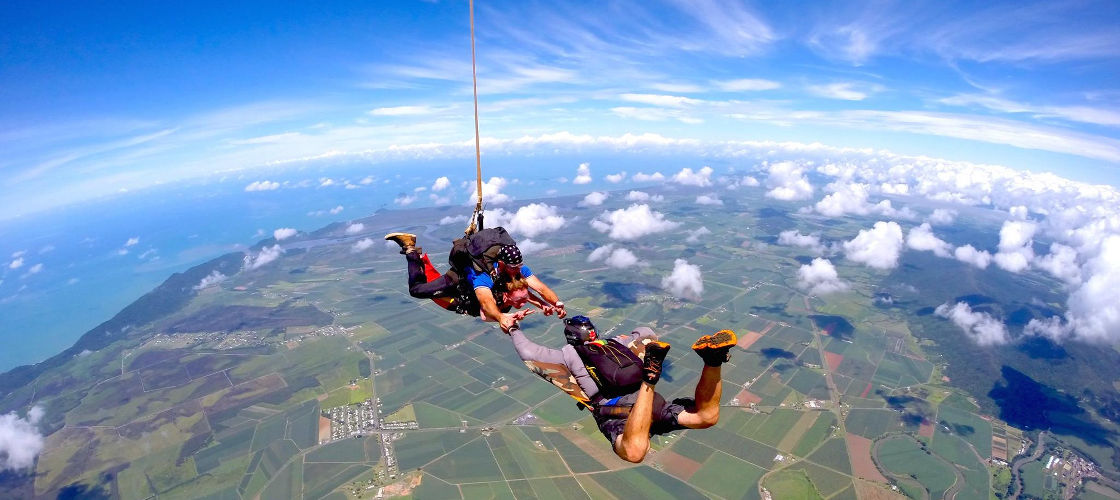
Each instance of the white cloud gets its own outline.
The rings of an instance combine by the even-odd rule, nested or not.
[[[939,225],[946,226],[952,224],[958,214],[956,210],[939,208],[932,211],[928,219],[929,222],[934,225]]]
[[[1088,259],[1082,268],[1083,282],[1072,290],[1069,297],[1066,317],[1068,321],[1071,333],[1067,335],[1080,340],[1108,345],[1114,345],[1120,333],[1120,234],[1112,234],[1100,239],[1096,255]]]
[[[704,226],[692,231],[689,231],[689,235],[686,239],[686,243],[698,243],[701,237],[711,234],[710,230]]]
[[[954,249],[954,255],[956,259],[962,262],[968,263],[980,269],[986,269],[989,265],[991,261],[991,254],[986,251],[978,250],[970,245],[964,245]]]
[[[659,172],[655,172],[651,174],[646,174],[642,172],[638,172],[632,176],[632,180],[639,183],[646,182],[663,182],[665,179],[664,175]]]
[[[724,204],[722,200],[718,198],[715,194],[707,194],[705,195],[700,195],[696,197],[695,202],[700,205],[715,205],[719,206]]]
[[[572,183],[578,185],[586,184],[590,183],[592,179],[590,171],[589,163],[581,163],[577,168],[577,173],[576,177],[572,181]]]
[[[482,194],[485,202],[490,205],[498,205],[506,203],[513,199],[500,191],[510,183],[505,178],[499,177],[492,177],[482,184]],[[478,193],[477,186],[473,183],[470,184],[474,186],[467,201],[468,204],[473,206],[476,202]]]
[[[130,237],[126,242],[124,245],[126,247],[130,247],[138,244],[140,240],[139,237]]]
[[[24,260],[22,257],[18,257],[14,259],[9,263],[9,269],[17,269],[23,266],[24,264]]]
[[[44,443],[44,437],[38,429],[38,425],[44,413],[41,406],[33,406],[25,418],[21,418],[15,412],[0,415],[0,471],[28,469],[34,465],[35,459],[43,449]]]
[[[781,162],[769,165],[766,186],[771,189],[766,193],[767,197],[788,201],[806,199],[812,196],[813,188],[804,174],[804,168],[792,162]]]
[[[324,177],[319,180],[320,184],[319,187],[329,187],[335,185],[336,183],[333,179]]]
[[[608,244],[597,248],[590,253],[588,257],[588,262],[597,262],[601,260],[610,267],[620,269],[634,266],[640,263],[639,259],[630,250],[618,247],[613,244]]]
[[[436,179],[430,189],[435,192],[438,192],[450,187],[450,181],[448,177],[443,176]]]
[[[358,253],[366,250],[370,248],[374,245],[374,241],[370,238],[363,238],[354,243],[351,247],[351,253]]]
[[[372,176],[365,176],[359,183],[362,185],[368,185],[372,184],[375,180],[376,179]]]
[[[13,259],[21,257],[27,253],[26,250],[20,250],[12,253],[11,256]],[[42,251],[39,253],[43,253]]]
[[[262,191],[266,191],[279,189],[280,185],[278,182],[274,182],[266,180],[262,181],[255,181],[247,185],[244,189],[247,192]]]
[[[1016,205],[1018,206],[1013,206],[1008,209],[1008,212],[1013,218],[1021,220],[1027,220],[1029,216],[1029,210],[1026,206],[1020,205]]]
[[[1008,271],[1017,273],[1027,269],[1034,258],[1034,254],[1031,247],[1037,227],[1035,223],[1027,221],[1005,221],[1000,231],[999,251],[993,257],[994,262],[1001,268]]]
[[[690,264],[684,259],[676,259],[674,262],[674,268],[670,274],[662,279],[661,286],[675,297],[699,301],[703,292],[703,283],[699,266]]]
[[[745,176],[739,181],[739,185],[743,186],[752,187],[756,187],[760,185],[760,181],[756,178],[752,176]]]
[[[409,116],[428,115],[433,113],[437,110],[429,106],[396,106],[394,107],[387,107],[375,108],[368,113],[374,116]]]
[[[245,270],[253,270],[272,262],[279,258],[283,251],[279,244],[269,247],[263,247],[256,257],[254,257],[250,254],[245,256],[243,263]]]
[[[686,167],[672,177],[672,181],[682,185],[702,187],[707,187],[712,185],[710,178],[714,170],[707,166],[705,166],[695,172],[691,168]]]
[[[846,82],[837,83],[809,86],[807,90],[812,94],[821,97],[832,99],[855,101],[860,101],[865,99],[872,93],[881,91],[881,87],[877,85],[865,85]]]
[[[819,255],[824,253],[826,249],[821,242],[819,235],[813,234],[802,234],[796,230],[789,230],[779,233],[778,244],[782,245],[802,247],[810,249],[815,254]]]
[[[935,255],[946,258],[951,257],[950,250],[953,247],[948,243],[936,237],[933,233],[929,223],[924,223],[919,226],[911,228],[906,237],[906,244],[911,249],[921,251],[932,251]]]
[[[888,222],[880,221],[875,223],[872,229],[860,230],[855,238],[842,244],[848,259],[859,262],[876,269],[890,269],[896,267],[903,242],[902,228],[895,222]]]
[[[615,247],[613,243],[611,244],[603,245],[596,248],[589,254],[588,258],[588,262],[596,262],[605,259],[613,251]]]
[[[628,201],[642,202],[649,201],[656,202],[660,202],[664,200],[664,197],[661,195],[651,195],[645,192],[641,191],[630,191],[626,197]]]
[[[36,274],[40,272],[44,269],[44,266],[41,262],[30,267],[24,277]]]
[[[426,191],[428,188],[425,186],[419,186],[414,188],[414,193],[418,193]]]
[[[605,180],[611,183],[616,184],[624,180],[627,174],[625,171],[614,174],[610,174],[605,176]]]
[[[196,291],[215,286],[226,280],[228,277],[215,269],[208,275],[201,279],[198,285],[192,288]]]
[[[986,313],[972,311],[969,305],[963,301],[954,305],[942,304],[935,309],[936,315],[949,319],[966,333],[973,341],[982,346],[1002,344],[1009,342],[1010,337],[1003,323]]]
[[[469,220],[469,216],[465,215],[456,215],[454,216],[446,216],[440,219],[439,224],[442,225],[446,225],[454,223],[465,223]]]
[[[1062,280],[1068,284],[1075,285],[1081,283],[1081,270],[1077,260],[1078,254],[1074,248],[1058,243],[1052,243],[1050,247],[1050,253],[1036,258],[1033,264],[1039,268],[1048,272],[1057,278]]]
[[[618,248],[611,253],[605,260],[605,263],[609,266],[615,268],[627,268],[638,264],[639,262],[638,258],[629,249]]]
[[[667,95],[645,94],[626,93],[619,96],[622,101],[633,102],[663,107],[679,108],[702,103],[703,101],[687,97]]]
[[[365,229],[364,224],[360,223],[354,223],[349,225],[348,225],[345,231],[345,234],[351,235],[360,233]]]
[[[802,265],[798,272],[798,286],[813,295],[823,295],[849,289],[849,285],[838,278],[834,265],[827,259],[821,258],[814,258],[809,265]]]
[[[713,82],[719,89],[729,92],[738,92],[759,91],[772,90],[780,88],[781,84],[775,81],[760,79],[738,79]]]
[[[882,183],[879,188],[881,192],[887,194],[904,195],[909,194],[910,186],[905,183]]]
[[[609,196],[606,192],[600,192],[596,191],[588,194],[584,198],[578,205],[583,207],[594,206],[598,206],[602,204]]]
[[[867,200],[869,193],[869,185],[856,183],[833,183],[828,186],[832,193],[821,199],[814,207],[817,212],[830,217],[838,217],[848,213],[860,215],[865,215],[871,210]]]
[[[538,242],[528,238],[526,238],[518,242],[518,247],[521,252],[526,255],[538,252],[548,247],[549,245],[543,242]]]
[[[534,203],[519,208],[515,213],[508,212],[503,209],[487,210],[485,215],[488,226],[504,226],[510,233],[531,238],[558,230],[568,221],[563,216],[559,215],[557,207],[541,203]]]
[[[411,195],[402,194],[394,199],[394,203],[399,206],[403,207],[407,206],[411,204],[417,200],[417,196]]]
[[[592,227],[601,232],[607,232],[610,238],[620,240],[632,240],[646,235],[669,230],[675,228],[678,224],[665,220],[663,213],[651,211],[647,204],[635,204],[627,208],[603,213],[597,218],[591,222]]]
[[[340,212],[344,210],[344,207],[340,205],[337,206],[329,210],[329,214],[336,215],[340,213]]]
[[[298,232],[295,228],[281,228],[274,230],[273,235],[276,241],[281,241],[288,238],[295,236]]]

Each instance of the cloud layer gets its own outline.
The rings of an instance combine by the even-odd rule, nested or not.
[[[29,410],[27,416],[23,418],[14,413],[0,415],[0,471],[28,469],[33,465],[35,459],[42,450],[44,445],[44,438],[38,428],[38,424],[44,414],[43,408],[36,406]]]

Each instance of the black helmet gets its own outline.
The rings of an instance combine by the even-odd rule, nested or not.
[[[585,316],[580,315],[564,320],[565,326],[564,333],[568,344],[575,346],[581,345],[587,342],[597,340],[597,333],[595,328],[591,321]]]

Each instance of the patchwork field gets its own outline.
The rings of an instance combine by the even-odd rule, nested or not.
[[[563,297],[571,314],[587,314],[603,332],[622,333],[650,325],[672,346],[658,391],[669,400],[693,397],[703,362],[687,348],[698,336],[726,327],[737,331],[740,339],[723,368],[721,420],[716,426],[658,436],[644,465],[620,461],[585,410],[524,368],[507,337],[491,325],[407,296],[404,258],[389,249],[352,252],[354,241],[397,229],[420,233],[434,261],[461,229],[438,221],[458,212],[448,208],[382,213],[361,219],[362,234],[347,234],[341,223],[295,237],[281,257],[266,267],[237,271],[242,255],[205,265],[176,277],[183,304],[169,313],[129,326],[119,338],[43,372],[0,397],[0,414],[34,399],[48,403],[46,446],[31,480],[35,494],[56,497],[63,493],[106,494],[129,498],[369,498],[376,495],[421,498],[760,498],[759,482],[776,498],[898,498],[884,486],[894,477],[904,491],[936,497],[949,491],[959,473],[958,498],[986,498],[990,488],[985,459],[1013,457],[1021,444],[1019,430],[941,377],[946,360],[932,355],[929,329],[953,327],[947,322],[906,308],[925,299],[907,286],[933,273],[917,259],[886,273],[837,260],[851,290],[826,296],[808,296],[797,284],[797,269],[809,259],[802,248],[776,245],[776,232],[797,228],[833,242],[870,222],[859,218],[828,221],[754,192],[739,214],[696,210],[693,193],[664,190],[666,216],[685,227],[709,228],[703,244],[684,244],[680,229],[658,242],[638,239],[630,246],[644,264],[625,271],[586,263],[589,251],[609,242],[602,233],[573,229],[550,236],[547,247],[526,257],[538,276]],[[704,299],[692,302],[668,296],[661,284],[666,271],[681,257],[703,268]],[[332,436],[325,410],[362,404],[371,409],[371,420],[347,436]],[[562,323],[538,313],[521,322],[527,337],[545,347],[563,346]],[[192,287],[219,267],[229,272],[224,282],[200,292]],[[596,215],[570,198],[564,212],[573,218]],[[1044,490],[1033,469],[1027,469],[1028,493]],[[1084,443],[1101,457],[1108,454],[1108,445]],[[892,296],[890,307],[871,300],[885,292]]]

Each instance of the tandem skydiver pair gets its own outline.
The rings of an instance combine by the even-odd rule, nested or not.
[[[441,275],[416,243],[416,235],[408,233],[389,233],[385,239],[397,242],[407,260],[409,292],[413,297],[433,300],[446,309],[498,322],[504,332],[510,335],[516,352],[529,369],[571,396],[581,408],[591,411],[598,427],[619,457],[630,462],[642,462],[649,451],[651,436],[684,429],[704,429],[718,423],[722,386],[721,366],[730,359],[730,349],[738,342],[735,333],[727,329],[699,338],[691,347],[705,362],[692,399],[683,398],[668,402],[653,389],[660,378],[670,344],[661,341],[649,327],[640,327],[625,335],[602,339],[588,317],[577,316],[564,320],[566,344],[559,349],[546,348],[529,340],[517,323],[533,310],[510,311],[531,303],[548,315],[556,314],[562,320],[566,314],[563,301],[524,265],[520,250],[502,227],[481,230],[455,241],[449,256],[450,270]]]

